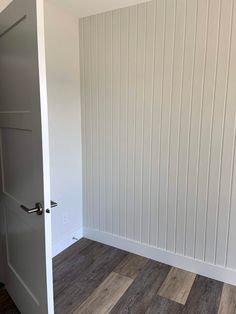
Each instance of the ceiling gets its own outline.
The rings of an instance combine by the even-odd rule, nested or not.
[[[137,4],[150,1],[151,0],[51,0],[52,3],[58,4],[62,7],[66,9],[66,10],[79,17],[83,17],[92,15],[112,10]]]

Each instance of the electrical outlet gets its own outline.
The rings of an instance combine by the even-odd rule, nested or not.
[[[69,217],[67,213],[64,213],[63,216],[63,224],[68,224],[69,222]]]

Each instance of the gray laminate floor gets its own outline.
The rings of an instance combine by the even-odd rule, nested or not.
[[[156,314],[160,313],[167,314],[189,313],[198,314],[236,314],[236,287],[188,272],[111,247],[86,239],[82,239],[62,253],[54,258],[54,280],[55,314],[66,314],[75,313],[98,314],[113,313]],[[4,289],[0,289],[0,313],[18,313],[12,301]]]

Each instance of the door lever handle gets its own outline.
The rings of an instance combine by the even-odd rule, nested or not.
[[[23,205],[19,206],[27,213],[30,214],[37,213],[38,215],[42,215],[43,213],[43,209],[41,204],[40,203],[36,203],[35,206],[35,208],[32,208],[30,209]]]

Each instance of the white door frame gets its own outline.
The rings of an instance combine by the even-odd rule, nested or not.
[[[38,53],[39,75],[40,90],[41,106],[41,110],[42,138],[43,158],[44,170],[44,174],[47,180],[44,179],[44,192],[45,208],[50,208],[51,204],[50,177],[50,164],[49,139],[48,116],[48,108],[47,89],[46,60],[45,37],[45,33],[44,0],[36,0],[37,12],[37,24],[38,46]],[[54,314],[53,283],[52,254],[52,242],[51,219],[51,214],[45,216],[45,226],[46,232],[48,235],[44,237],[47,239],[45,245],[47,261],[51,259],[50,265],[46,265],[47,275],[47,281],[48,295],[52,295],[48,299],[48,306],[49,314]]]

